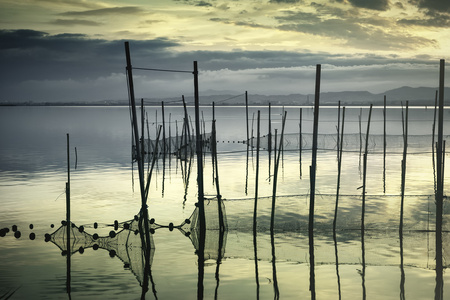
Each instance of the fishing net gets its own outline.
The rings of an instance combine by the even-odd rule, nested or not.
[[[69,224],[70,228],[70,244],[70,256],[77,252],[83,253],[86,248],[93,248],[94,250],[103,249],[109,252],[109,256],[116,256],[124,263],[124,267],[130,270],[136,277],[138,281],[142,284],[144,279],[145,258],[142,243],[142,237],[139,233],[138,220],[134,219],[120,224],[122,228],[117,233],[112,230],[108,236],[99,236],[96,234],[90,234],[84,231],[83,227],[79,227],[74,224]],[[64,224],[49,236],[50,241],[60,248],[63,252],[63,254],[67,254],[68,246],[67,224]],[[150,240],[149,266],[151,266],[153,259],[155,248],[153,237],[149,234]]]
[[[391,135],[369,134],[368,149],[371,153],[383,153],[384,143],[384,139],[386,139],[386,151],[390,153],[402,153],[404,138],[402,135]],[[295,134],[284,134],[283,139],[283,150],[300,150],[300,145],[299,141],[301,140],[301,150],[311,150],[313,134],[307,133],[301,134],[297,133]],[[413,155],[413,152],[423,153],[424,152],[431,152],[432,140],[432,135],[408,135],[408,153]],[[344,134],[343,141],[343,151],[359,151],[364,150],[366,141],[366,134]],[[318,134],[317,141],[319,150],[337,150],[338,140],[337,134]],[[271,149],[275,148],[275,136],[264,135],[260,139],[260,149],[269,150],[269,139],[271,142]],[[249,145],[256,147],[258,138],[254,137],[249,140]],[[278,149],[280,136],[277,136],[278,141],[276,146]],[[448,135],[443,139],[450,139]]]

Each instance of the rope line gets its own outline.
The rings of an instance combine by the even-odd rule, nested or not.
[[[152,71],[167,72],[185,73],[188,73],[193,74],[193,71],[177,70],[163,69],[149,68],[133,67],[133,69],[142,70]]]

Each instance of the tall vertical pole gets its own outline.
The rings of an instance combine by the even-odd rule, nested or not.
[[[144,177],[143,166],[141,162],[142,160],[140,148],[139,137],[139,132],[137,122],[136,104],[135,101],[134,89],[131,60],[129,47],[129,43],[125,41],[125,45],[127,68],[126,66],[128,80],[130,101],[133,121],[133,126],[134,136],[136,148],[136,158],[138,162],[138,168],[140,183],[141,199],[142,203],[142,207],[146,207],[146,200],[144,196],[145,192],[144,183]]]
[[[70,157],[69,135],[67,132],[67,172],[66,195],[66,232],[67,262],[66,260],[67,265],[66,272],[67,270],[66,283],[66,290],[69,295],[71,291],[71,239],[70,235],[72,226],[71,227],[70,212]]]
[[[314,267],[315,263],[314,254],[314,217],[315,195],[315,189],[316,169],[317,161],[316,163],[317,153],[317,143],[318,133],[319,111],[320,89],[321,69],[321,65],[317,63],[316,68],[315,98],[314,109],[313,134],[312,153],[312,161],[310,169],[310,196],[309,219],[309,242],[310,264],[310,285],[311,299],[316,299],[315,284],[315,271]]]
[[[270,158],[270,154],[272,147],[272,142],[271,125],[271,104],[269,101],[268,116],[268,146],[269,156]]]
[[[319,63],[316,67],[316,74],[315,97],[314,113],[313,130],[312,153],[312,159],[310,175],[310,198],[309,221],[309,229],[311,232],[314,228],[314,215],[315,193],[315,185],[316,169],[317,161],[316,163],[317,155],[318,124],[319,122],[319,110],[320,88],[321,70],[321,66]]]
[[[245,95],[246,112],[246,122],[247,138],[247,147],[249,144],[249,123],[248,106],[248,93],[246,90]]]
[[[384,128],[383,135],[383,193],[387,192],[386,191],[386,112],[386,95],[384,95],[384,104],[383,113],[384,125],[383,130]]]
[[[197,61],[194,61],[194,87],[195,109],[195,118],[196,140],[197,166],[197,170],[198,196],[198,201],[200,224],[200,229],[203,230],[205,229],[205,223],[204,200],[203,173],[203,164],[202,145],[202,141],[200,131],[200,123],[199,102],[198,79],[198,74]]]
[[[197,61],[194,61],[193,65],[194,69],[193,73],[194,77],[194,90],[195,112],[195,120],[196,142],[197,166],[198,201],[199,217],[199,240],[198,263],[198,280],[197,293],[198,299],[203,299],[204,287],[203,288],[204,270],[204,253],[206,230],[206,226],[204,206],[203,170],[202,140],[200,132],[200,124],[199,101],[198,78],[198,74]]]
[[[141,150],[141,146],[139,140],[139,134],[137,120],[137,116],[134,89],[131,60],[130,52],[129,47],[129,43],[125,42],[126,61],[127,65],[126,67],[128,83],[130,103],[132,115],[132,123],[135,142],[136,148],[136,158],[138,166],[140,188],[141,198],[141,208],[139,224],[139,229],[141,233],[141,239],[142,246],[146,254],[146,257],[151,257],[149,256],[150,248],[150,237],[148,217],[147,200],[145,189],[144,176],[144,166],[142,162]],[[149,260],[146,260],[145,265],[145,269],[149,268]],[[142,228],[142,224],[144,225],[144,229]],[[145,234],[142,234],[143,230]]]
[[[436,153],[437,156],[436,161],[436,167],[437,174],[436,179],[437,183],[437,187],[435,195],[436,207],[436,278],[435,299],[443,299],[443,280],[442,276],[443,274],[442,241],[442,225],[443,203],[443,144],[443,119],[444,97],[444,84],[445,64],[445,60],[441,59],[440,62],[439,91],[439,109],[438,113],[439,117],[438,122],[438,139]]]

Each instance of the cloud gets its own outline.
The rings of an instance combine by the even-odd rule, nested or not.
[[[385,11],[389,9],[389,0],[369,0],[371,1],[363,0],[347,0],[354,6],[360,8],[365,8],[374,10]]]
[[[379,55],[364,53],[341,54],[324,52],[264,51],[179,51],[180,44],[176,41],[165,38],[147,40],[129,40],[133,67],[184,70],[192,70],[194,61],[198,61],[200,73],[200,90],[235,90],[239,92],[250,89],[252,93],[271,94],[309,93],[313,87],[314,71],[315,65],[319,63],[324,65],[324,89],[335,90],[344,89],[382,89],[388,80],[389,87],[399,87],[398,83],[413,86],[431,79],[435,81],[436,66],[437,62],[430,61],[430,57],[418,57],[414,59],[402,59],[394,55]],[[8,100],[13,101],[61,101],[115,99],[126,99],[126,86],[124,40],[89,39],[85,34],[66,34],[52,35],[44,32],[31,30],[0,30],[0,63],[4,71],[0,74],[0,101]],[[193,94],[192,74],[176,73],[154,72],[133,69],[137,97],[166,97]],[[413,65],[416,67],[407,69],[405,65]]]
[[[409,0],[410,3],[419,7],[420,8],[436,12],[445,12],[450,13],[450,2],[445,0]]]
[[[57,19],[49,23],[52,24],[62,26],[79,26],[77,25],[86,26],[99,26],[103,24],[95,21],[76,19]]]
[[[210,7],[214,6],[212,4],[204,1],[200,1],[196,2],[195,6],[199,6]]]
[[[410,18],[408,19],[406,18],[398,20],[397,23],[401,25],[414,26],[433,27],[437,27],[446,28],[450,27],[450,17],[448,14],[444,14],[432,12],[428,13],[426,17],[420,18]]]
[[[71,11],[63,13],[61,13],[61,15],[68,16],[93,16],[116,15],[134,15],[143,13],[143,11],[140,7],[134,6],[126,6],[124,7],[117,7],[105,8],[89,10],[79,11]]]

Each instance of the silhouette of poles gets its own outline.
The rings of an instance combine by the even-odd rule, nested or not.
[[[66,194],[66,240],[67,238],[66,245],[67,249],[66,272],[66,291],[70,296],[71,288],[71,240],[70,236],[71,232],[71,221],[70,214],[71,216],[70,205],[70,156],[69,135],[67,132],[67,171]]]
[[[299,120],[299,162],[300,176],[300,180],[302,177],[302,108],[300,108],[300,110],[299,115],[300,113]]]
[[[200,131],[199,97],[198,80],[198,74],[197,61],[194,61],[194,72],[193,70],[194,78],[194,89],[195,111],[195,120],[196,142],[197,166],[198,204],[199,214],[199,240],[198,263],[198,288],[197,293],[199,299],[203,299],[204,260],[204,254],[206,231],[206,226],[204,206],[204,197],[203,174],[203,164],[202,143],[202,139]]]
[[[255,274],[257,299],[259,300],[259,292],[260,288],[259,279],[258,263],[257,248],[257,220],[256,222],[257,214],[258,191],[259,169],[259,159],[260,137],[260,112],[258,109],[257,118],[257,138],[256,145],[257,143],[256,156],[256,163],[255,186],[255,199],[254,203],[253,224],[253,240],[254,250],[255,270]],[[253,133],[252,136],[253,139]]]
[[[255,184],[255,199],[254,203],[253,224],[253,231],[256,232],[257,220],[256,222],[257,214],[258,195],[259,181],[259,162],[260,142],[260,112],[258,109],[257,118],[257,127],[256,158],[256,163]]]
[[[308,228],[309,232],[309,242],[310,264],[310,285],[311,299],[316,299],[315,286],[315,281],[314,258],[314,238],[313,234],[314,228],[314,217],[315,195],[316,174],[317,144],[318,133],[319,111],[320,87],[321,69],[321,65],[317,63],[316,68],[315,98],[314,111],[313,132],[312,155],[312,162],[310,168],[310,195],[309,218],[309,224]]]
[[[144,173],[141,153],[139,139],[139,134],[137,122],[136,104],[135,101],[134,88],[132,70],[131,59],[129,47],[129,43],[125,41],[125,47],[127,67],[126,68],[127,72],[129,95],[130,103],[132,115],[132,123],[134,136],[134,140],[136,147],[136,158],[138,166],[139,178],[141,197],[141,218],[143,218],[145,227],[145,237],[146,247],[144,247],[145,251],[149,251],[150,243],[148,220],[147,199],[144,184]]]
[[[406,101],[406,110],[405,115],[404,117],[403,110],[403,106],[402,109],[402,117],[403,139],[404,144],[403,151],[403,158],[401,164],[402,169],[401,186],[401,198],[400,219],[400,224],[399,229],[400,235],[402,235],[403,227],[404,204],[405,188],[406,179],[405,181],[406,173],[406,159],[407,155],[408,139],[408,101]]]
[[[365,143],[365,147],[363,159],[363,171],[362,202],[361,225],[361,229],[363,233],[364,232],[365,220],[365,205],[366,185],[367,165],[368,146],[369,136],[370,127],[372,108],[372,103],[370,106],[368,119],[366,137]]]
[[[274,178],[273,187],[272,200],[271,217],[270,230],[273,231],[274,229],[275,210],[276,198],[277,185],[278,171],[283,142],[284,136],[284,131],[287,113],[285,110],[282,123],[282,130],[278,149],[278,153],[277,150],[276,146],[277,138],[277,131],[275,131],[275,142],[274,153],[277,155],[274,164]]]
[[[444,167],[444,150],[445,144],[443,140],[443,121],[444,99],[444,86],[445,64],[445,60],[441,59],[440,62],[439,91],[439,109],[438,113],[439,117],[438,122],[438,137],[436,153],[436,176],[437,186],[435,194],[436,208],[436,278],[435,299],[443,299],[443,280],[442,276],[443,270],[442,245],[442,225],[443,203]]]
[[[341,136],[339,140],[340,144],[338,147],[338,168],[337,189],[336,194],[335,211],[333,223],[333,229],[334,233],[336,230],[337,216],[338,210],[339,194],[340,188],[341,168],[342,161],[343,145],[344,130],[345,114],[345,107],[343,107],[342,114],[342,127],[340,132]]]
[[[384,95],[384,99],[383,116],[383,193],[387,192],[386,191],[386,144],[387,146],[386,139],[386,95]]]

